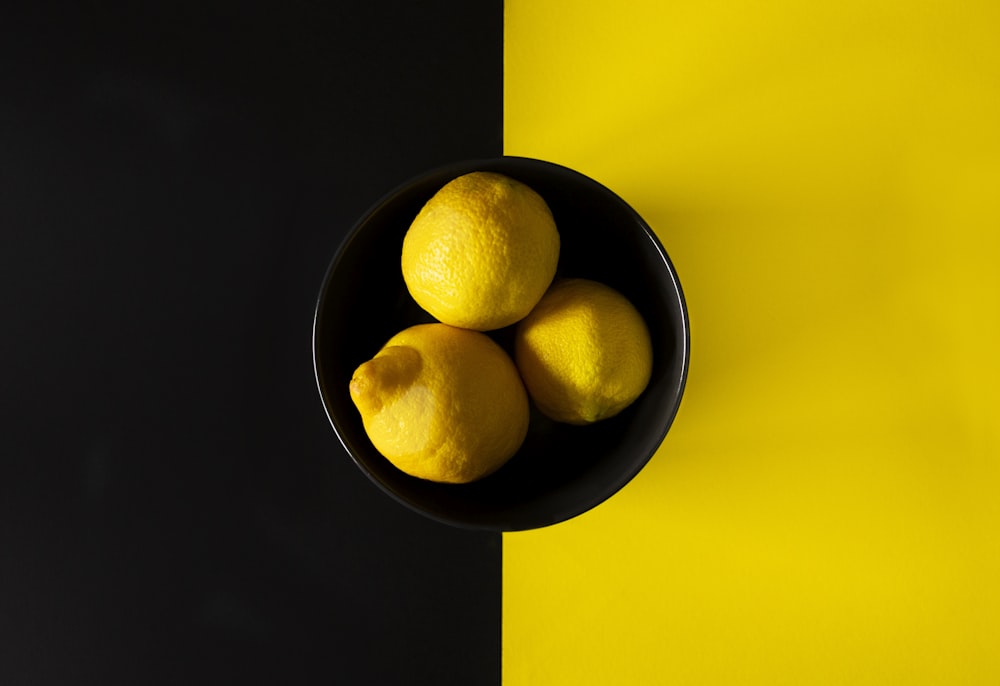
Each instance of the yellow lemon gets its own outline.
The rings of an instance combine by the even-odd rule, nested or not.
[[[399,469],[415,477],[445,483],[465,483],[484,477],[502,466],[517,452],[526,435],[529,418],[528,397],[511,357],[486,334],[438,323],[414,325],[394,335],[373,358],[357,367],[350,384],[350,394],[361,415],[365,430],[377,450]]]
[[[515,332],[515,360],[530,395],[540,410],[551,419],[572,424],[587,424],[616,415],[633,402],[647,387],[652,371],[652,347],[649,331],[640,313],[622,294],[606,285],[587,279],[564,279],[556,282],[529,315],[519,323]]]
[[[472,172],[450,181],[426,202],[407,230],[402,247],[401,263],[404,280],[413,299],[425,310],[442,323],[482,331],[497,329],[514,323],[525,316],[537,303],[553,279],[558,261],[560,240],[552,214],[541,196],[525,184],[501,174],[486,172]]]

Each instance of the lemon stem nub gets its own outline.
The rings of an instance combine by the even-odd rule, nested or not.
[[[360,365],[355,371],[350,384],[350,395],[362,414],[373,414],[379,412],[385,403],[401,395],[416,379],[422,367],[422,359],[419,351],[407,346],[388,346],[372,359]]]

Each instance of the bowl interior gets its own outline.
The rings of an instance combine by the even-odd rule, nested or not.
[[[587,511],[617,492],[645,465],[666,435],[680,402],[687,374],[689,342],[687,312],[679,282],[667,254],[648,226],[622,199],[600,184],[566,167],[528,158],[506,157],[462,162],[428,172],[387,195],[362,218],[340,248],[327,273],[317,305],[314,326],[314,362],[320,394],[337,436],[361,469],[389,495],[427,516],[456,526],[504,531],[523,530],[555,524]],[[458,175],[476,170],[495,171],[520,180],[541,194],[551,208],[562,240],[557,276],[590,278],[613,286],[633,302],[649,325],[654,349],[653,375],[644,395],[618,416],[587,426],[571,426],[548,421],[533,408],[529,433],[520,451],[499,471],[477,482],[463,485],[438,484],[410,477],[396,469],[372,447],[347,388],[356,367],[372,357],[392,335],[413,324],[434,321],[408,295],[399,263],[403,236],[420,208],[440,187]],[[488,334],[512,353],[512,326]]]

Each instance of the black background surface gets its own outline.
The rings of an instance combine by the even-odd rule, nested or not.
[[[327,263],[353,222],[378,198],[411,175],[452,160],[501,154],[502,2],[217,3],[31,3],[28,10],[0,9],[0,390],[0,680],[1,684],[487,684],[500,682],[500,535],[449,528],[409,512],[376,490],[351,463],[327,422],[316,392],[310,348],[312,310]]]

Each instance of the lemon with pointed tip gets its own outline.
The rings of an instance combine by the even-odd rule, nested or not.
[[[393,336],[373,358],[357,367],[349,386],[351,398],[361,414],[365,430],[376,449],[402,472],[426,480],[455,484],[475,481],[499,469],[517,452],[527,433],[529,418],[528,396],[511,357],[496,343],[483,333],[438,323],[414,325]]]
[[[445,184],[425,204],[411,223],[404,237],[401,258],[402,272],[407,289],[417,304],[439,321],[450,325],[482,331],[494,330],[513,324],[528,314],[542,296],[554,277],[559,255],[560,239],[552,213],[543,198],[526,184],[502,174],[479,171],[462,175]]]
[[[574,424],[588,424],[617,415],[638,398],[645,389],[651,376],[653,355],[650,335],[646,323],[637,309],[623,294],[606,285],[589,279],[563,279],[556,282],[527,317],[518,323],[515,333],[515,360],[529,394],[543,414],[554,420]]]

